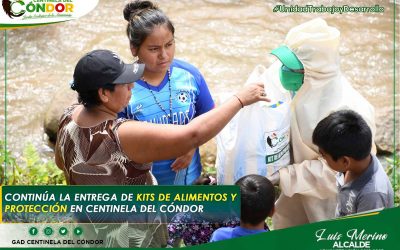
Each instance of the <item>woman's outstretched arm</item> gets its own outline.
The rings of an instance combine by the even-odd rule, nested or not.
[[[166,159],[171,159],[186,153],[190,150],[199,146],[211,139],[224,128],[224,127],[242,107],[249,105],[258,101],[270,101],[265,95],[263,84],[253,84],[246,87],[237,94],[231,97],[227,102],[212,110],[194,119],[188,125],[163,125],[132,121],[124,122],[118,129],[118,134],[122,149],[129,158],[135,162],[142,163]]]

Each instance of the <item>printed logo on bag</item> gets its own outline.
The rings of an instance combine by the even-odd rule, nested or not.
[[[271,148],[275,147],[278,144],[279,140],[279,139],[275,132],[271,133],[273,134],[267,136],[267,143],[270,147]]]
[[[266,164],[274,163],[275,162],[279,160],[284,156],[289,153],[289,134],[290,136],[289,128],[286,128],[281,130],[277,131],[266,132],[264,135],[264,139],[266,147]]]
[[[2,11],[0,11],[0,28],[13,28],[34,26],[55,23],[76,19],[85,15],[95,8],[98,3],[98,0],[87,0],[83,1],[73,0],[2,0]]]
[[[330,230],[325,228],[316,231],[315,233],[316,241],[324,244],[323,249],[327,250],[342,249],[380,249],[380,247],[373,245],[379,242],[385,241],[388,237],[388,233],[370,232],[365,229],[361,229],[357,228],[350,229],[344,233]]]

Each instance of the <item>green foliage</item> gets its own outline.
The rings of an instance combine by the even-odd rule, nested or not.
[[[392,184],[392,185],[395,195],[394,199],[395,207],[398,207],[400,204],[400,156],[396,155],[392,158],[386,158],[388,165],[386,169],[386,172]]]
[[[9,150],[5,151],[5,144],[1,139],[0,141],[0,167],[1,165],[0,172],[0,185],[14,185],[15,183],[15,179],[18,175],[21,170],[19,167],[15,158],[11,156],[11,154]]]
[[[217,173],[217,170],[215,166],[216,156],[214,152],[210,152],[205,150],[205,152],[202,152],[201,157],[201,163],[203,168],[202,170],[202,174],[209,175],[216,177]]]
[[[4,149],[4,142],[0,140],[0,154],[1,174],[4,177],[4,167],[6,162],[7,164],[5,182],[3,177],[0,185],[53,185],[66,184],[63,172],[55,165],[54,161],[48,161],[40,156],[36,148],[30,143],[25,148],[19,165],[15,158],[10,155],[12,154],[8,151],[6,156]]]
[[[26,183],[30,185],[49,185],[66,184],[63,172],[55,165],[54,161],[48,161],[40,158],[39,154],[35,148],[32,144],[28,144],[24,149],[24,153],[22,158],[25,163],[25,171],[27,171],[27,175],[24,176],[25,178],[23,183]]]

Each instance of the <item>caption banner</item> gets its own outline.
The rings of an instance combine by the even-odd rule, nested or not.
[[[208,220],[215,221],[234,216],[240,217],[240,191],[238,186],[3,186],[1,191],[2,223],[56,222],[72,220],[71,221],[98,223],[119,223],[123,222],[142,223],[148,222],[149,215],[163,215],[167,223],[176,213],[184,213],[199,214],[207,216]]]

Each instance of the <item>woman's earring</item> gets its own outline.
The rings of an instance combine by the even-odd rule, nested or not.
[[[133,63],[138,63],[139,59],[138,56],[134,56],[133,59]]]

